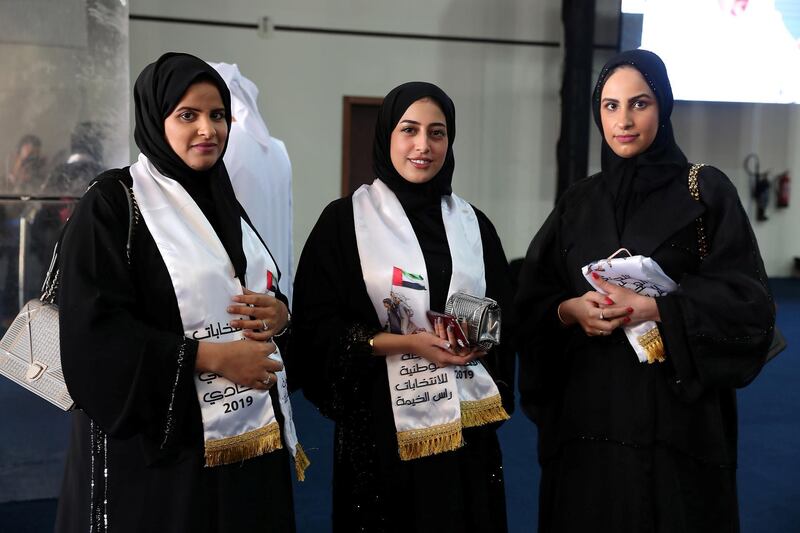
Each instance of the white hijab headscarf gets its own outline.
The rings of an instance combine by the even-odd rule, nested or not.
[[[271,136],[257,106],[259,90],[253,82],[242,75],[236,64],[220,63],[209,63],[221,76],[230,90],[233,121],[229,135],[228,146],[224,161],[237,198],[244,208],[258,232],[266,243],[274,257],[281,274],[278,287],[291,300],[292,293],[293,263],[292,238],[292,192],[291,188],[292,170],[288,154],[283,142]]]

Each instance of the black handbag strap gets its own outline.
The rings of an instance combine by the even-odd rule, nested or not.
[[[67,227],[69,223],[69,218],[63,227],[55,245],[50,264],[42,286],[42,293],[40,297],[41,301],[47,303],[54,303],[59,284],[60,274],[60,269],[58,266],[58,256],[61,243]],[[139,207],[132,190],[123,181],[119,180],[118,183],[124,189],[127,201],[129,214],[129,222],[126,246],[126,256],[127,264],[131,265],[131,256],[132,240],[135,227],[139,221],[140,215]],[[87,192],[99,181],[95,180],[88,186]]]

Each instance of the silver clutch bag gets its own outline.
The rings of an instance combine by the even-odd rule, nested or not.
[[[74,403],[66,387],[61,367],[60,353],[58,308],[55,304],[44,302],[38,299],[32,299],[24,305],[12,323],[0,342],[0,373],[15,382],[65,411],[72,409]]]
[[[445,306],[445,312],[454,316],[460,321],[465,320],[469,326],[467,335],[471,345],[479,345],[487,350],[500,343],[501,323],[501,309],[496,301],[485,297],[481,298],[461,292],[457,292],[450,296]]]

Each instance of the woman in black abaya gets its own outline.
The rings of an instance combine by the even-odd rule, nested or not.
[[[673,101],[665,66],[654,53],[640,50],[620,53],[603,67],[592,98],[595,120],[603,135],[601,172],[570,187],[533,240],[523,265],[516,305],[526,336],[520,344],[520,389],[523,408],[539,427],[539,458],[542,469],[539,532],[607,531],[622,532],[738,532],[736,485],[737,431],[735,388],[745,385],[760,371],[773,333],[774,309],[758,247],[734,186],[720,170],[706,165],[698,171],[699,202],[690,195],[689,178],[690,165],[674,140],[670,120]],[[679,286],[675,292],[654,299],[600,280],[601,293],[591,289],[580,268],[622,248],[654,259]],[[621,327],[655,321],[662,348],[654,353],[662,362],[640,363]],[[702,224],[706,242],[698,241],[698,224]]]
[[[66,382],[77,407],[55,531],[180,532],[295,531],[288,446],[279,445],[288,425],[277,406],[282,363],[268,357],[277,349],[270,339],[285,328],[288,318],[283,296],[266,294],[262,265],[278,276],[268,252],[250,227],[234,195],[222,160],[231,121],[229,91],[215,70],[193,55],[168,53],[144,69],[135,84],[136,123],[135,138],[142,154],[132,166],[103,173],[80,201],[66,229],[61,248],[59,293],[62,359]],[[228,378],[231,384],[217,402],[200,401],[198,391]],[[132,191],[139,208],[131,228],[127,195],[120,183]],[[237,403],[236,421],[218,411],[224,402]],[[255,420],[245,407],[258,405],[271,414]],[[212,414],[239,429],[211,427]]]
[[[435,85],[414,81],[395,88],[385,97],[377,123],[373,154],[375,182],[348,197],[332,202],[323,212],[306,243],[295,280],[292,350],[301,366],[304,392],[326,417],[335,420],[333,517],[334,531],[407,532],[477,531],[506,531],[504,487],[500,453],[495,428],[512,408],[513,355],[505,343],[487,353],[458,349],[452,335],[439,324],[428,325],[426,310],[443,311],[448,295],[458,284],[485,283],[485,295],[510,306],[511,285],[506,260],[497,234],[486,216],[450,192],[454,164],[455,112],[451,99]],[[410,395],[423,402],[414,415],[403,415],[403,392],[436,377],[453,386],[458,372],[476,372],[478,361],[488,372],[485,383],[493,392],[474,403],[459,401],[458,390],[435,387],[417,389]],[[451,418],[437,420],[442,392],[456,394]],[[420,439],[412,442],[401,428],[414,418]],[[482,418],[470,414],[469,404],[487,407]],[[471,237],[471,245],[453,245]],[[458,231],[459,223],[473,232]],[[423,391],[436,399],[428,402]]]

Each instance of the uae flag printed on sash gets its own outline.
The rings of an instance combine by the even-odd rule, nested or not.
[[[419,275],[407,272],[397,267],[393,267],[393,272],[392,285],[395,286],[408,288],[416,290],[425,290],[424,281],[423,277]]]

